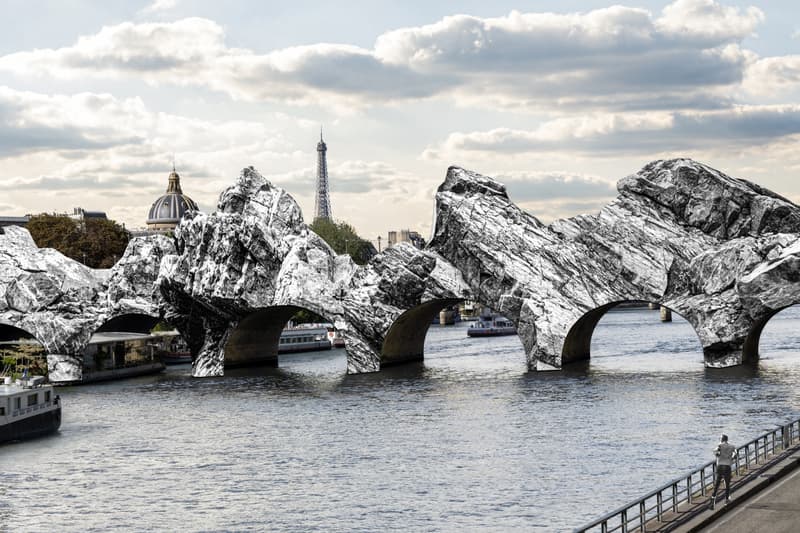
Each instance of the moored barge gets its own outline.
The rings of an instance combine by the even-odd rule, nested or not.
[[[57,431],[61,424],[61,407],[59,395],[55,395],[52,385],[45,385],[43,375],[12,381],[11,377],[5,377],[0,385],[0,443],[38,437]]]

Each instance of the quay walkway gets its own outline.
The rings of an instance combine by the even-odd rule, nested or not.
[[[731,487],[731,501],[726,505],[724,501],[724,485],[719,489],[716,508],[710,510],[710,496],[713,489],[715,466],[713,461],[590,523],[575,530],[575,533],[698,532],[752,533],[761,531],[795,533],[800,531],[800,418],[761,436],[738,448]]]
[[[800,531],[800,448],[770,467],[765,469],[758,477],[732,493],[729,505],[718,503],[714,512],[708,508],[672,531],[683,533],[687,532],[752,533],[760,532],[779,533],[795,533]]]

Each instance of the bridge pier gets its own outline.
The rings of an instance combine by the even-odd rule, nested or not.
[[[83,367],[84,355],[75,355],[47,353],[48,379],[51,383],[58,384],[64,384],[81,381],[83,377]]]

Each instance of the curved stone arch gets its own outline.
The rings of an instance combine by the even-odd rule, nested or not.
[[[126,332],[147,334],[162,320],[160,316],[144,313],[123,313],[111,317],[102,322],[100,326],[95,329],[94,333],[109,332]]]
[[[772,318],[781,312],[795,305],[800,304],[800,301],[798,301],[779,308],[771,310],[754,321],[745,339],[742,350],[742,363],[756,363],[760,358],[760,348],[759,350],[761,336],[766,325]]]
[[[420,304],[400,314],[391,324],[385,336],[381,347],[380,358],[380,368],[424,359],[424,343],[427,332],[433,320],[444,308],[459,303],[463,299],[435,299]]]
[[[32,333],[20,326],[4,321],[0,321],[0,341],[13,341],[22,338],[34,340],[44,347],[44,343]],[[19,337],[12,337],[15,332],[20,332],[25,336]]]
[[[405,311],[392,322],[384,338],[380,354],[380,368],[416,361],[422,361],[424,357],[424,344],[427,333],[435,317],[445,308],[464,301],[461,297],[429,300]],[[516,318],[503,315],[518,326]]]
[[[298,311],[305,310],[310,311],[324,318],[327,322],[335,323],[321,310],[299,305],[281,305],[265,307],[257,309],[240,320],[230,329],[223,344],[223,365],[228,368],[247,366],[278,366],[278,349],[281,333],[287,323]]]
[[[621,304],[632,303],[655,304],[663,307],[685,319],[692,327],[698,340],[698,345],[703,348],[702,338],[697,330],[697,326],[687,317],[682,313],[670,307],[655,301],[651,302],[646,300],[632,299],[624,299],[605,304],[588,311],[571,326],[563,343],[561,363],[564,365],[590,359],[591,345],[592,336],[597,325],[604,315],[611,309]]]

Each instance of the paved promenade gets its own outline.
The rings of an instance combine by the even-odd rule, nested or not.
[[[800,529],[800,451],[796,451],[789,456],[760,473],[758,477],[750,481],[733,493],[731,501],[727,506],[720,502],[714,511],[707,509],[682,526],[673,530],[680,532],[752,533],[757,532],[784,533],[797,533]]]

